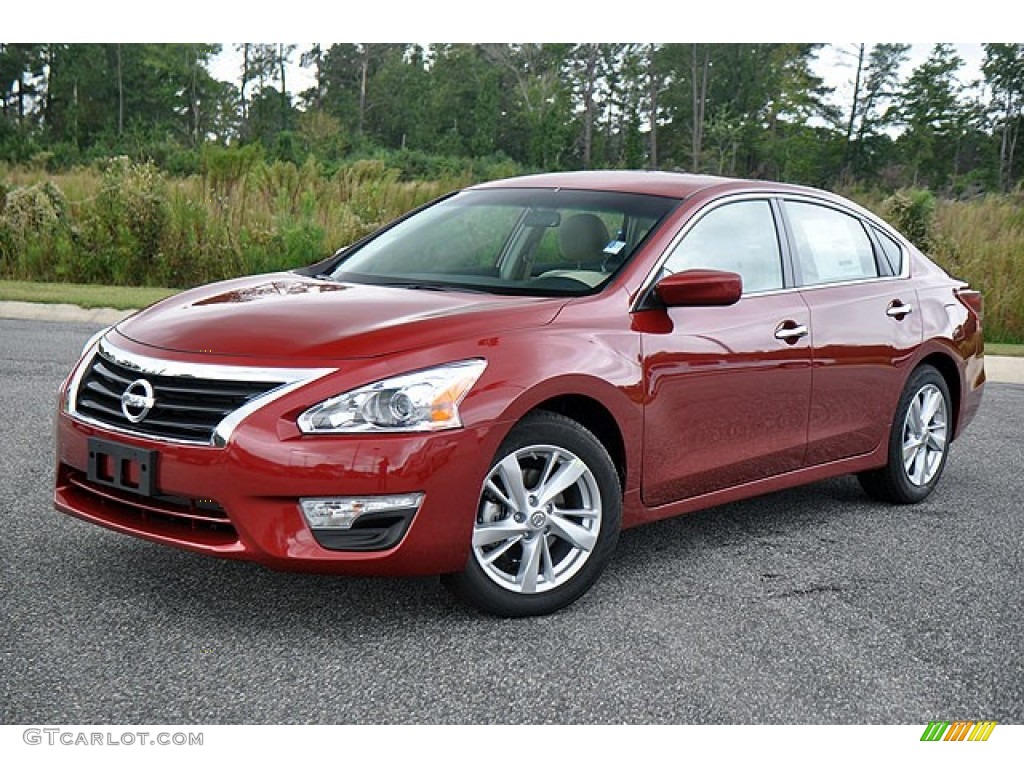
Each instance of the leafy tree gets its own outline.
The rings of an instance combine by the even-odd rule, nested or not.
[[[434,46],[427,76],[427,107],[422,122],[424,132],[421,147],[432,151],[458,155],[488,155],[498,150],[502,129],[503,93],[501,68],[485,55],[481,46],[464,44]]]
[[[578,113],[580,125],[580,134],[578,144],[581,155],[581,164],[584,169],[592,167],[593,161],[594,129],[596,118],[596,102],[601,88],[602,64],[600,44],[594,43],[577,44],[569,51],[566,61],[566,70],[571,86],[575,109]]]
[[[37,44],[0,44],[0,104],[4,118],[17,121],[19,125],[25,123],[31,104],[38,95],[38,84],[44,74],[44,46]]]
[[[944,186],[958,168],[958,154],[969,118],[966,104],[963,98],[963,86],[957,78],[957,72],[965,65],[951,44],[939,44],[933,48],[928,59],[914,69],[901,91],[894,111],[906,130],[896,143],[907,159],[910,172],[910,182],[915,186],[924,181],[936,188]]]
[[[511,118],[504,127],[506,139],[510,141],[510,155],[535,167],[557,169],[564,167],[572,142],[572,127],[565,118],[571,104],[571,93],[562,78],[561,68],[570,47],[564,44],[489,44],[482,46],[484,56],[500,68],[504,80],[511,85],[513,96],[508,105],[507,115]]]
[[[666,84],[661,100],[660,121],[675,130],[662,132],[668,139],[659,145],[665,162],[673,166],[759,176],[792,178],[797,153],[789,143],[800,136],[801,168],[810,170],[815,162],[832,156],[831,152],[818,152],[822,136],[804,127],[816,121],[834,124],[837,114],[826,102],[828,91],[811,69],[819,46],[807,44],[690,44],[668,44],[658,51]],[[827,175],[830,165],[812,174],[815,179]],[[803,170],[794,180],[811,181]]]
[[[294,122],[294,109],[287,90],[287,73],[288,63],[297,45],[273,44],[248,44],[244,51],[242,78],[243,92],[249,83],[255,83],[247,102],[247,113],[245,117],[243,132],[246,140],[260,140],[267,146],[275,145],[278,132],[290,130]]]
[[[998,177],[1000,188],[1009,189],[1015,174],[1015,153],[1024,111],[1024,44],[991,43],[984,46],[985,55],[982,70],[992,92],[991,111],[995,128],[999,136],[999,157]]]
[[[369,110],[364,120],[366,133],[375,141],[385,146],[405,148],[411,145],[419,147],[424,146],[423,126],[429,101],[429,85],[423,48],[417,45],[391,46],[379,52],[379,62],[367,88]]]
[[[873,46],[864,60],[865,44],[860,44],[858,52],[858,76],[846,130],[846,147],[844,153],[844,165],[848,173],[859,175],[878,166],[880,147],[887,144],[886,133],[895,123],[897,113],[889,108],[897,91],[900,68],[907,58],[911,46],[904,44],[879,43]]]

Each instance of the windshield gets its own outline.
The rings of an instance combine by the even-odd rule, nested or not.
[[[345,254],[329,275],[334,280],[437,289],[473,290],[530,295],[575,295],[598,291],[626,262],[678,201],[670,198],[624,193],[554,189],[467,190],[418,212]]]

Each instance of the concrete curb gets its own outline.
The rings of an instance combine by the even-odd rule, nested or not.
[[[110,308],[100,308],[88,309],[69,304],[48,304],[14,301],[0,301],[0,318],[60,322],[68,322],[91,323],[103,325],[111,325],[133,314],[135,310],[118,310]]]
[[[112,325],[131,315],[136,310],[117,310],[108,308],[86,309],[74,305],[64,304],[46,304],[12,301],[0,301],[0,318],[60,322],[74,322]],[[1024,384],[1024,357],[985,356],[985,367],[988,380],[994,382]]]
[[[985,370],[988,381],[995,382],[1024,384],[1024,357],[1004,357],[985,355]]]

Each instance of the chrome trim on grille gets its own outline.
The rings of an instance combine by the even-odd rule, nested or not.
[[[317,375],[305,380],[299,380],[270,391],[264,395],[255,399],[228,415],[215,427],[212,438],[212,443],[215,447],[222,448],[226,446],[229,439],[235,428],[248,416],[268,403],[294,391],[312,380],[336,371],[338,369],[316,369],[322,371]]]
[[[100,340],[98,347],[100,354],[115,363],[142,373],[158,376],[170,376],[186,378],[198,378],[231,381],[277,381],[283,383],[309,379],[337,369],[287,368],[275,368],[252,366],[235,366],[205,363],[189,363],[159,359],[128,352],[117,347],[105,338]]]
[[[283,368],[196,363],[163,360],[125,351],[117,347],[107,339],[101,339],[81,360],[67,389],[66,412],[76,420],[109,431],[156,442],[224,448],[236,428],[246,417],[275,400],[315,380],[336,372],[338,368]],[[97,355],[138,373],[186,379],[190,378],[231,382],[276,382],[280,385],[251,400],[227,415],[217,424],[209,440],[194,440],[149,434],[104,422],[79,412],[77,402],[82,380],[93,367]]]
[[[65,413],[77,416],[77,397],[82,379],[91,368],[95,357],[97,353],[98,344],[93,343],[86,351],[80,360],[72,378],[69,381],[64,400]]]

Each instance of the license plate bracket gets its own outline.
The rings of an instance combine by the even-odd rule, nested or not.
[[[153,496],[156,490],[155,483],[158,451],[148,450],[97,438],[88,438],[88,462],[87,475],[88,481],[145,497]]]

